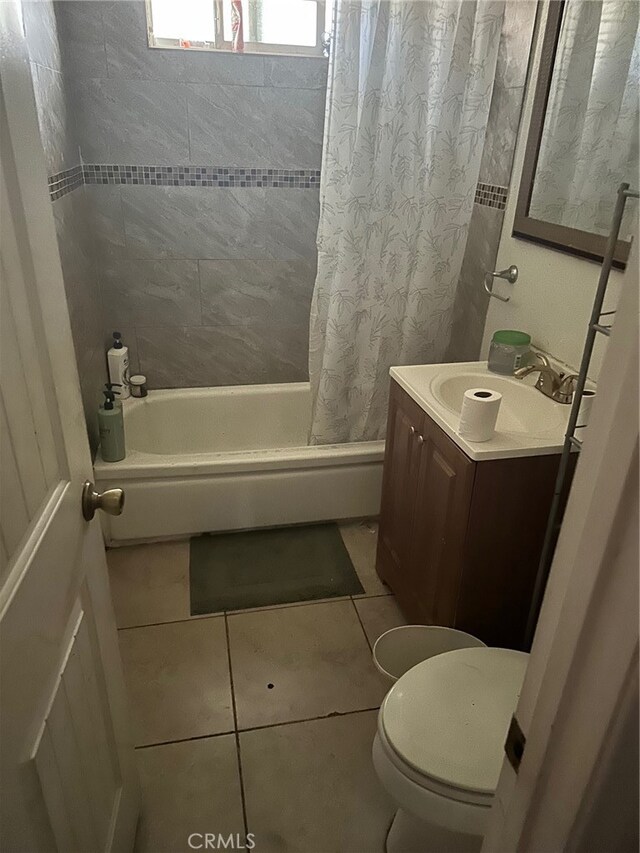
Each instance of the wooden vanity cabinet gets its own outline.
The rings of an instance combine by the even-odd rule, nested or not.
[[[396,382],[392,381],[384,468],[376,570],[381,579],[391,587],[404,614],[410,622],[454,627],[475,635],[489,645],[524,649],[524,632],[560,458],[559,455],[480,461],[472,461]]]

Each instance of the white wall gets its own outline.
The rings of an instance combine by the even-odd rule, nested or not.
[[[492,334],[499,329],[518,329],[530,333],[535,346],[574,368],[579,366],[600,268],[598,264],[516,238],[511,235],[538,70],[542,37],[548,5],[539,17],[533,48],[534,54],[526,94],[515,157],[510,190],[498,254],[496,270],[514,263],[519,267],[519,279],[514,286],[496,280],[494,287],[499,293],[512,297],[507,304],[491,298],[486,320],[481,356],[486,359]],[[607,311],[616,307],[622,274],[612,270],[604,306]],[[597,380],[607,341],[599,335],[591,363],[590,377]]]

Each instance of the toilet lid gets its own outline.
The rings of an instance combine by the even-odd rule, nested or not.
[[[503,748],[508,728],[519,697],[528,658],[527,654],[510,650],[490,648],[467,648],[440,654],[417,665],[400,678],[386,696],[381,711],[381,722],[390,745],[403,760],[420,773],[450,787],[490,794],[495,793],[504,755]]]

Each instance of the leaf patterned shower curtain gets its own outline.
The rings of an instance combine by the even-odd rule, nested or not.
[[[503,12],[501,0],[337,0],[325,124],[318,245],[318,271],[311,309],[309,362],[313,406],[310,442],[319,444],[371,440],[385,437],[390,365],[441,362],[448,344],[453,303],[465,247],[492,94]]]

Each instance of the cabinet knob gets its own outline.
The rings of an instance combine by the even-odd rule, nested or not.
[[[415,433],[415,428],[412,426],[410,426],[410,432],[413,436]]]
[[[418,435],[418,441],[419,443],[423,443],[424,439],[422,435]]]

